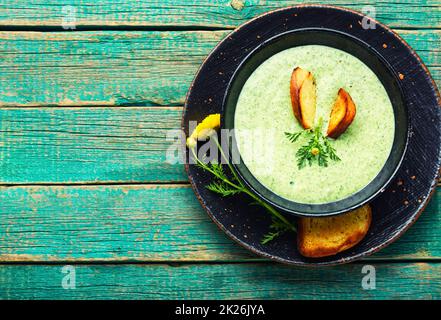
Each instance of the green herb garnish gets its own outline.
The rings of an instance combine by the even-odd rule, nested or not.
[[[296,142],[303,134],[309,137],[307,144],[300,147],[296,153],[298,169],[303,169],[307,164],[311,167],[313,163],[317,163],[319,166],[326,167],[328,166],[328,159],[335,161],[340,161],[340,158],[337,156],[336,151],[332,146],[329,139],[322,134],[322,119],[319,120],[319,125],[314,128],[293,133],[285,132],[285,135],[291,143]]]
[[[262,244],[266,244],[285,233],[285,232],[290,231],[290,228],[285,224],[273,218],[273,221],[269,228],[275,231],[271,231],[264,235],[263,239],[261,241]]]
[[[287,231],[297,232],[295,226],[290,222],[280,213],[271,206],[259,198],[243,184],[226,158],[220,145],[216,137],[212,136],[209,138],[216,143],[217,147],[228,166],[230,172],[227,175],[221,163],[201,161],[196,154],[195,147],[189,147],[197,166],[210,173],[215,177],[214,181],[207,185],[206,188],[211,191],[221,195],[223,197],[231,196],[243,193],[251,197],[254,201],[250,204],[257,204],[265,208],[272,216],[272,223],[270,226],[271,231],[263,236],[261,243],[266,244]]]

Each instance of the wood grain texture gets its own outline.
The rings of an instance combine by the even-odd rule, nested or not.
[[[136,186],[80,186],[24,187],[0,187],[0,262],[48,262],[123,261],[127,262],[140,261],[148,262],[155,261],[215,261],[219,262],[232,261],[249,261],[257,258],[227,238],[208,217],[195,197],[191,188],[185,185],[140,185]],[[441,218],[439,214],[441,205],[441,189],[416,224],[397,242],[368,259],[415,260],[426,260],[441,259]],[[295,246],[295,235],[292,235],[292,245]]]
[[[36,0],[32,1],[8,0],[3,0],[0,6],[0,24],[6,26],[47,26],[58,27],[62,25],[65,14],[62,6],[71,5],[76,8],[76,23],[78,28],[102,26],[111,27],[189,27],[210,27],[233,28],[250,19],[267,11],[288,6],[302,4],[304,1],[294,0],[200,0],[163,0],[159,1],[99,0],[83,0],[79,3],[75,0],[52,1]],[[440,27],[441,15],[439,0],[406,0],[398,2],[389,0],[374,1],[355,3],[342,0],[314,0],[307,3],[328,4],[347,7],[361,11],[367,5],[375,7],[377,19],[393,27]]]
[[[153,182],[188,181],[183,165],[179,163],[169,163],[166,158],[167,150],[174,142],[167,140],[167,133],[174,129],[180,129],[181,107],[172,108],[149,107],[141,108],[132,107],[124,108],[64,108],[0,108],[0,184],[72,183]]]
[[[90,106],[105,105],[109,106],[146,105],[182,105],[191,82],[198,68],[206,56],[219,41],[227,35],[230,31],[200,31],[168,32],[142,31],[88,31],[81,32],[0,32],[0,55],[2,59],[2,72],[0,76],[0,106]],[[428,65],[435,79],[439,83],[441,79],[440,70],[441,52],[439,45],[441,38],[441,30],[403,30],[399,33],[414,47]]]
[[[432,263],[395,263],[373,264],[376,269],[376,290],[364,290],[361,285],[364,276],[362,272],[363,264],[354,264],[329,268],[303,269],[265,263],[257,264],[193,265],[80,265],[75,267],[76,288],[69,290],[63,289],[62,280],[65,275],[60,265],[0,265],[0,298],[5,299],[214,299],[351,299],[441,299],[441,265]]]
[[[161,182],[178,183],[189,182],[183,166],[179,163],[167,163],[167,151],[177,140],[167,140],[167,133],[174,137],[174,130],[180,128],[182,107],[112,107],[90,108],[85,107],[33,108],[0,108],[0,185],[29,184],[55,184],[126,183],[150,183]]]
[[[0,29],[12,31],[0,33],[0,184],[25,184],[185,182],[186,178],[181,165],[170,165],[165,162],[165,151],[169,144],[164,138],[167,130],[179,127],[181,109],[157,106],[181,105],[196,70],[217,42],[229,34],[229,30],[209,31],[204,29],[231,29],[257,15],[272,9],[301,3],[289,0],[246,0],[244,7],[233,8],[230,0],[164,0],[160,1],[88,0],[42,1],[3,0],[0,6]],[[311,270],[281,266],[258,259],[228,239],[208,218],[188,185],[159,185],[0,187],[0,264],[0,285],[0,298],[80,299],[89,298],[113,299],[234,298],[292,299],[407,298],[441,298],[441,244],[440,189],[416,224],[396,243],[368,259],[377,269],[377,291],[361,290],[362,263]],[[376,1],[353,4],[338,0],[321,2],[347,6],[359,10],[366,4],[375,6],[376,18],[394,28],[414,47],[429,67],[437,83],[441,83],[440,39],[441,13],[439,0]],[[89,262],[146,262],[139,265],[77,265],[77,290],[66,290],[61,287],[62,278],[61,265],[32,265],[14,264],[24,262],[57,262],[82,263]],[[76,22],[79,30],[114,29],[119,31],[47,32],[20,32],[11,30],[61,30],[64,5],[75,5],[77,10]],[[169,30],[202,29],[198,31],[165,31]],[[130,106],[126,108],[108,108],[104,106]],[[186,264],[192,261],[217,263]]]
[[[65,105],[69,106],[80,105],[158,105],[182,103],[195,71],[211,48],[226,35],[227,31],[205,32],[126,32],[107,31],[101,32],[52,33],[38,32],[0,32],[0,53],[3,59],[3,71],[1,77],[0,105],[46,106],[51,105]]]

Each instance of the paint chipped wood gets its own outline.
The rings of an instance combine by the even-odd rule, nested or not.
[[[0,106],[114,106],[182,105],[191,82],[200,65],[208,54],[222,38],[228,35],[230,31],[183,31],[179,32],[133,31],[87,31],[85,32],[0,32],[0,53],[3,62],[0,80]],[[403,30],[399,33],[414,47],[432,72],[433,77],[439,83],[441,79],[441,51],[438,44],[441,40],[441,30]]]
[[[34,0],[30,6],[27,1],[15,0],[3,0],[0,6],[0,25],[8,26],[43,27],[57,27],[61,29],[64,22],[71,21],[69,14],[74,11],[73,21],[76,28],[105,27],[137,28],[144,27],[166,27],[233,28],[267,11],[295,5],[303,4],[305,1],[293,0],[192,0],[131,1],[127,0],[82,0],[80,5],[75,1],[56,1]],[[381,0],[365,2],[350,2],[343,0],[312,0],[307,3],[326,4],[341,6],[360,11],[364,11],[373,17],[395,28],[400,27],[412,28],[441,27],[441,13],[439,9],[439,0],[405,0],[398,2],[387,0]]]
[[[182,108],[140,107],[114,108],[63,108],[0,108],[0,184],[30,184],[53,183],[61,184],[84,183],[99,183],[183,182],[188,180],[181,162],[177,160],[180,141],[178,131],[172,131],[180,128]],[[167,150],[174,145],[173,152],[167,160]]]
[[[64,186],[0,187],[0,248],[0,262],[79,262],[118,261],[122,262],[141,261],[147,262],[154,261],[209,261],[214,262],[251,261],[259,258],[247,252],[224,235],[208,217],[201,207],[189,185],[170,185],[84,186]],[[418,221],[400,240],[368,259],[409,260],[441,260],[441,217],[437,214],[441,207],[441,188]],[[293,234],[293,247],[296,238]]]
[[[62,287],[62,280],[67,274],[62,272],[62,265],[0,265],[0,297],[4,299],[293,299],[297,300],[312,299],[441,299],[441,265],[437,263],[370,263],[375,269],[376,275],[375,290],[365,290],[362,286],[362,279],[367,275],[362,272],[363,264],[356,264],[327,268],[294,268],[266,263],[256,264],[195,264],[173,265],[162,264],[140,265],[75,265],[75,289],[67,290]]]

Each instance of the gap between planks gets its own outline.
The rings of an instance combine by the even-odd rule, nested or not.
[[[160,181],[123,181],[125,182],[117,181],[109,181],[101,182],[97,181],[93,182],[71,182],[35,183],[0,183],[0,187],[18,187],[57,186],[133,186],[144,186],[148,188],[153,186],[157,187],[178,186],[190,186],[188,180],[184,181],[168,181],[164,182]],[[0,107],[3,110],[18,110],[27,109],[31,110],[60,109],[72,110],[96,108],[111,108],[118,109],[118,108],[130,110],[142,109],[149,110],[183,110],[184,106],[116,106],[115,107],[98,105],[94,106],[37,106],[15,107],[8,106],[6,107]],[[441,179],[438,185],[441,186]]]
[[[68,187],[70,186],[75,187],[82,186],[87,187],[116,186],[127,187],[143,187],[147,189],[152,188],[163,188],[186,187],[191,187],[190,181],[150,181],[132,182],[108,181],[102,182],[96,181],[98,182],[68,182],[34,183],[0,183],[0,189],[5,188],[10,188],[19,187],[23,188],[30,187],[28,188],[37,187]],[[438,182],[437,187],[441,187],[441,177]]]
[[[74,259],[37,261],[33,260],[16,260],[0,261],[0,267],[9,265],[14,266],[28,265],[49,266],[66,265],[66,264],[86,266],[115,265],[129,266],[132,265],[163,265],[171,267],[175,267],[197,265],[237,265],[262,264],[260,265],[273,264],[279,266],[284,266],[302,269],[308,269],[312,266],[292,265],[275,261],[270,259],[262,258],[256,255],[256,256],[252,258],[232,260],[145,260],[136,260],[124,259],[118,260],[114,258],[110,259],[97,260],[83,259],[78,258]],[[437,258],[381,258],[367,257],[348,263],[331,266],[319,266],[319,268],[330,268],[338,266],[352,265],[381,264],[420,263],[441,263],[441,259]]]
[[[48,32],[66,33],[73,32],[77,33],[81,32],[100,31],[148,31],[171,32],[200,31],[232,31],[241,26],[203,26],[181,25],[170,25],[166,26],[162,25],[135,25],[125,24],[111,26],[101,25],[78,25],[75,30],[64,30],[61,26],[51,25],[40,26],[38,25],[8,25],[0,24],[0,32],[4,31],[9,32],[43,32],[50,33]],[[414,31],[437,30],[441,30],[441,27],[435,26],[421,26],[419,27],[407,26],[394,27],[396,28],[388,27],[396,32],[405,31]]]
[[[68,106],[62,105],[37,105],[31,106],[33,105],[19,106],[0,106],[0,110],[19,110],[28,109],[33,110],[58,109],[63,109],[70,110],[68,109],[76,110],[81,109],[104,108],[109,108],[116,109],[121,108],[129,110],[131,109],[136,110],[136,109],[167,110],[183,110],[184,106],[172,106],[154,105],[138,106],[110,105],[72,105]]]
[[[64,30],[61,26],[49,25],[45,26],[31,25],[8,25],[0,24],[0,32],[4,31],[9,32],[58,32],[56,33],[65,32],[78,32],[101,31],[150,31],[169,32],[202,31],[231,31],[236,29],[238,27],[226,26],[211,26],[171,25],[166,26],[160,25],[155,26],[153,25],[146,26],[140,25],[117,25],[113,26],[97,25],[78,25],[75,30]],[[408,27],[410,28],[403,27],[402,30],[414,30],[437,29],[436,27],[432,28],[427,27],[417,28]]]
[[[24,183],[4,184],[0,184],[0,189],[11,188],[22,188],[45,187],[85,187],[91,187],[89,188],[106,186],[113,187],[111,186],[120,187],[128,187],[136,189],[139,188],[151,189],[162,188],[171,188],[192,187],[188,181],[164,182],[117,182],[107,181],[105,182],[74,182],[70,183],[66,182],[58,183],[57,182],[51,183]]]

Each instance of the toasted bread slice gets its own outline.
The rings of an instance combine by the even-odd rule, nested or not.
[[[290,91],[292,107],[295,116],[300,123],[305,129],[309,129],[313,127],[316,113],[316,86],[314,78],[311,72],[305,70],[297,66],[292,73],[290,83]]]
[[[341,87],[338,92],[337,98],[332,109],[328,128],[327,133],[328,136],[335,139],[339,137],[350,126],[354,119],[356,114],[356,106],[348,92],[347,92]]]
[[[299,93],[299,100],[302,122],[301,120],[302,125],[305,129],[309,129],[313,127],[316,113],[316,84],[313,76],[310,72],[304,80],[300,88]]]
[[[299,96],[299,91],[304,81],[310,73],[310,72],[307,71],[299,67],[296,67],[293,71],[291,76],[290,87],[290,91],[292,107],[295,116],[300,123],[302,123],[302,119],[300,107]]]
[[[300,218],[298,221],[298,230],[297,243],[299,251],[303,256],[307,257],[316,258],[330,256],[353,247],[363,239],[367,233],[371,223],[372,217],[371,207],[368,204],[358,209],[335,217],[315,218]]]

